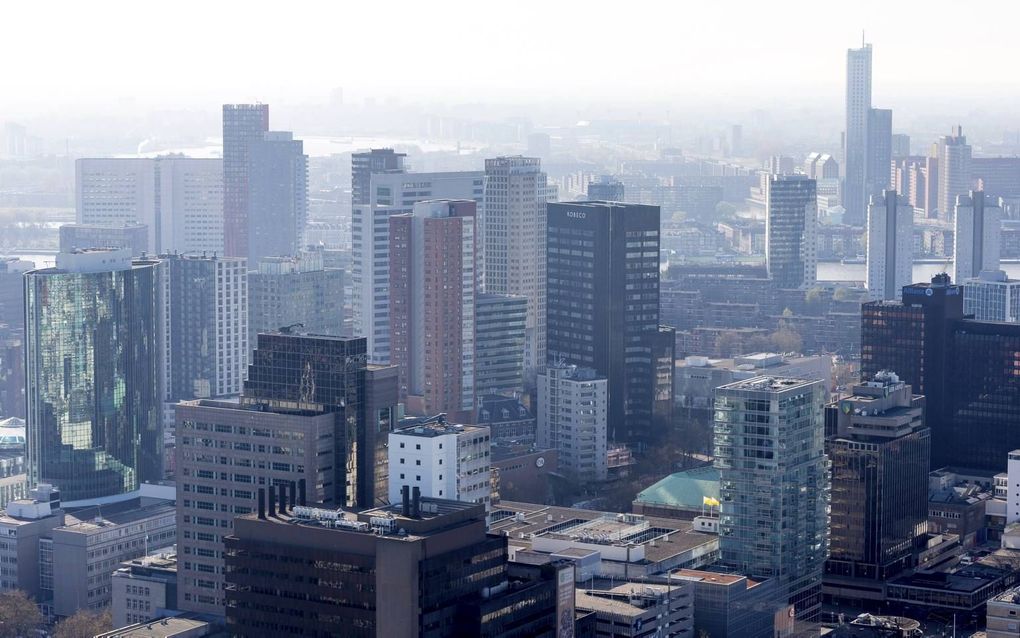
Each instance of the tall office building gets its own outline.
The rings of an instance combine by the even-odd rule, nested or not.
[[[246,260],[242,258],[170,254],[160,256],[163,305],[160,320],[160,329],[165,354],[162,358],[164,400],[168,402],[239,394],[247,362],[248,346],[248,277]]]
[[[410,413],[425,416],[442,412],[451,414],[455,420],[471,420],[475,398],[475,299],[478,283],[477,271],[476,202],[469,200],[431,200],[416,203],[412,214],[389,217],[390,321],[390,362],[400,370],[400,395]]]
[[[251,142],[262,140],[269,129],[269,107],[265,104],[224,104],[222,117],[223,139],[223,217],[224,251],[226,256],[249,257],[248,238],[249,155],[248,150]]]
[[[538,408],[536,443],[540,448],[557,450],[560,469],[580,484],[606,480],[608,473],[608,409],[608,391],[606,378],[598,376],[593,369],[567,365],[550,364],[538,377]]]
[[[998,471],[1001,458],[1020,446],[1020,431],[1011,425],[1020,421],[1020,366],[1014,354],[1020,349],[1020,325],[963,318],[963,287],[950,284],[948,274],[935,276],[930,284],[914,284],[903,288],[903,302],[869,302],[862,307],[862,376],[869,379],[882,370],[893,370],[919,394],[925,394],[927,422],[931,430],[933,467],[950,465]]]
[[[84,158],[76,161],[76,222],[82,226],[118,229],[140,224],[147,228],[147,249],[150,253],[167,252],[199,252],[222,253],[224,245],[223,214],[223,164],[222,160],[166,156],[155,158]],[[114,243],[82,245],[82,241],[91,237],[79,234],[73,247],[81,249],[119,246],[117,231],[110,230]]]
[[[826,586],[838,590],[843,578],[872,580],[879,583],[915,565],[916,553],[926,548],[927,534],[930,433],[924,422],[924,396],[917,395],[892,372],[884,372],[863,383],[853,386],[850,396],[841,398],[827,408],[827,421],[834,421],[835,431],[826,439],[826,452],[831,462],[830,553],[826,566]],[[881,585],[877,585],[877,594],[881,597]]]
[[[937,202],[939,218],[945,221],[952,221],[958,195],[967,196],[971,186],[971,160],[972,150],[962,132],[962,126],[954,126],[951,135],[942,136],[934,146],[933,153],[938,165],[938,197]]]
[[[379,173],[405,173],[404,160],[407,154],[397,153],[392,149],[385,148],[352,154],[352,202],[354,206],[371,203],[370,191],[372,174]]]
[[[260,139],[250,140],[247,149],[248,155],[247,234],[249,263],[256,264],[260,259],[271,256],[296,255],[303,243],[304,229],[308,214],[308,184],[307,161],[301,140],[294,140],[291,132],[269,131]]]
[[[827,390],[824,382],[761,376],[720,386],[715,392],[714,463],[720,474],[721,511],[719,524],[721,560],[742,575],[776,579],[786,603],[793,605],[798,619],[811,620],[820,612],[822,575],[828,552],[828,515],[829,485],[828,464],[824,451],[824,412]]]
[[[954,220],[955,231],[954,252],[954,281],[960,283],[968,279],[978,277],[982,271],[996,271],[1000,269],[1000,237],[1002,232],[1001,223],[1002,212],[1000,207],[986,199],[984,191],[970,191],[968,194],[956,196]]]
[[[864,44],[861,49],[848,49],[847,56],[844,155],[844,179],[843,204],[846,211],[845,220],[847,224],[861,226],[865,219],[865,209],[868,195],[867,186],[869,152],[868,148],[869,140],[868,127],[871,116],[872,102],[872,49],[870,44]]]
[[[158,316],[158,261],[132,261],[129,250],[93,250],[58,254],[55,267],[31,271],[25,274],[26,306],[26,370],[28,405],[29,479],[32,486],[42,482],[57,485],[66,503],[113,496],[137,490],[141,482],[163,479],[163,442],[160,403]]]
[[[913,263],[913,210],[896,191],[886,189],[881,197],[873,195],[868,209],[867,232],[867,273],[866,286],[872,299],[900,299],[902,287],[911,283]]]
[[[1020,323],[1020,280],[1009,279],[1006,272],[1001,270],[981,271],[977,277],[962,281],[964,296],[964,314],[973,316],[976,320]]]
[[[177,503],[180,554],[188,558],[179,567],[183,610],[224,614],[222,544],[236,516],[255,511],[256,490],[274,487],[294,491],[303,486],[309,502],[344,508],[371,507],[386,497],[386,482],[380,483],[376,472],[386,470],[386,441],[396,415],[395,370],[366,366],[363,340],[281,333],[261,335],[240,403],[206,400],[183,402],[176,407],[178,442],[176,453],[182,494]]]
[[[892,143],[892,110],[871,108],[868,117],[868,156],[865,202],[866,206],[872,196],[880,194],[891,185]]]
[[[491,443],[489,426],[450,424],[441,416],[418,419],[409,418],[401,420],[399,428],[389,434],[388,442],[390,476],[389,483],[389,503],[401,503],[401,492],[405,485],[419,491],[423,497],[448,499],[481,504],[489,511],[491,496]]]
[[[546,269],[544,248],[548,194],[546,173],[542,172],[540,159],[516,156],[487,159],[485,163],[485,193],[480,226],[482,241],[481,253],[483,258],[484,288],[487,293],[520,295],[528,298],[525,353],[525,368],[532,373],[545,365]]]
[[[774,175],[769,177],[766,188],[766,264],[769,275],[777,287],[787,289],[809,287],[815,283],[817,274],[817,214],[816,181],[801,175]]]
[[[893,160],[910,156],[911,146],[911,139],[909,135],[905,134],[892,134],[891,139],[891,156]]]
[[[402,171],[397,172],[371,173],[367,204],[354,204],[352,223],[352,274],[354,334],[367,337],[369,359],[374,363],[387,364],[390,360],[389,283],[389,216],[412,213],[415,202],[433,199],[469,199],[479,203],[483,196],[484,173],[480,171],[470,172],[407,173]]]
[[[292,257],[268,257],[261,260],[248,274],[248,339],[249,349],[254,348],[259,333],[276,331],[284,327],[300,324],[303,331],[312,334],[342,336],[344,279],[342,270],[324,267],[321,252],[304,252]]]
[[[668,426],[655,417],[659,352],[666,349],[672,358],[672,333],[659,332],[659,207],[615,202],[577,202],[548,204],[547,277],[548,363],[563,363],[592,368],[608,379],[609,440],[648,446],[666,434]]]
[[[625,187],[623,183],[616,178],[610,175],[603,175],[587,185],[587,199],[594,201],[625,201]]]
[[[528,299],[522,296],[501,295],[485,293],[476,295],[475,314],[475,380],[474,384],[476,397],[493,394],[509,396],[522,394],[524,390],[524,348]]]

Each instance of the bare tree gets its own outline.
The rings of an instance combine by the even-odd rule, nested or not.
[[[32,636],[37,628],[43,623],[43,618],[37,606],[22,590],[12,590],[0,594],[0,638],[20,638]]]
[[[112,617],[109,611],[98,613],[83,609],[78,611],[73,615],[58,623],[53,634],[53,638],[92,638],[97,635],[112,630]]]

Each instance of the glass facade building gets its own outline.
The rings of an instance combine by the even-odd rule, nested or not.
[[[518,395],[524,391],[524,349],[528,299],[524,296],[487,294],[480,294],[476,296],[475,319],[475,393],[477,397],[489,394]]]
[[[57,267],[26,272],[26,348],[28,403],[29,468],[31,485],[44,482],[58,486],[65,501],[77,501],[117,495],[137,489],[140,482],[163,479],[163,439],[159,382],[158,296],[157,261],[130,261],[130,250],[58,254]]]
[[[766,263],[769,275],[777,287],[784,289],[795,289],[815,284],[817,269],[817,248],[816,244],[817,218],[816,181],[801,175],[771,175],[767,183],[766,230]]]
[[[812,620],[820,610],[822,572],[828,553],[828,515],[829,489],[828,464],[824,451],[824,409],[827,393],[825,382],[762,376],[718,387],[715,394],[714,463],[720,474],[720,510],[719,537],[722,562],[746,576],[777,579],[780,597],[795,607],[797,619]]]
[[[659,361],[663,356],[672,359],[670,338],[659,330],[659,208],[655,206],[596,201],[548,204],[547,257],[547,362],[592,368],[609,380],[609,437],[610,441],[647,446],[668,433],[670,425],[656,418],[658,391],[672,395],[672,385],[659,384]]]

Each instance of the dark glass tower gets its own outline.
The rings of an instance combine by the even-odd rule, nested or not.
[[[248,257],[250,264],[258,264],[260,259],[273,256],[295,256],[303,243],[304,228],[307,219],[308,197],[307,157],[304,153],[302,140],[293,140],[292,133],[273,131],[265,133],[262,139],[251,141],[248,147],[248,175],[249,181],[247,207]]]
[[[927,420],[932,440],[932,467],[951,465],[999,471],[1008,453],[1020,445],[1020,365],[1020,325],[996,322],[986,322],[963,318],[963,287],[952,285],[947,274],[936,275],[931,284],[915,284],[903,287],[903,302],[867,302],[862,309],[862,376],[867,379],[882,370],[896,370],[904,382],[911,384],[915,393],[925,395],[927,400]]]
[[[222,125],[223,130],[224,218],[224,249],[226,256],[248,257],[248,225],[247,221],[249,177],[248,151],[251,141],[261,140],[268,129],[269,117],[268,104],[227,104],[223,106]]]
[[[915,552],[924,549],[927,529],[930,433],[924,422],[924,397],[917,395],[893,373],[883,372],[868,382],[855,386],[851,396],[842,398],[827,407],[827,420],[832,417],[837,431],[826,440],[826,452],[831,462],[830,555],[826,565],[826,584],[838,588],[842,578],[883,581],[914,565]]]
[[[32,271],[25,275],[26,307],[26,362],[28,401],[29,480],[33,485],[44,481],[58,486],[66,502],[113,496],[138,489],[139,483],[163,479],[163,447],[158,367],[159,358],[157,261],[131,261],[129,250],[95,250],[59,254],[56,267]]]
[[[362,337],[348,339],[328,336],[274,333],[258,335],[258,344],[245,382],[242,403],[250,405],[265,405],[273,410],[331,413],[335,415],[335,503],[344,507],[368,507],[374,505],[376,484],[373,467],[380,447],[385,446],[397,401],[395,379],[390,375],[383,375],[380,368],[368,369],[366,353],[366,340]],[[366,388],[370,380],[378,380],[378,387]]]
[[[547,360],[592,368],[609,380],[609,440],[641,445],[651,443],[665,433],[665,424],[656,423],[654,408],[656,396],[656,365],[663,343],[659,330],[659,208],[655,206],[592,201],[594,202],[549,203],[547,241]]]

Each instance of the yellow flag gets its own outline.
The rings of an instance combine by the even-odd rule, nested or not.
[[[703,496],[703,504],[709,506],[716,507],[720,506],[719,500],[715,498],[707,496]]]

